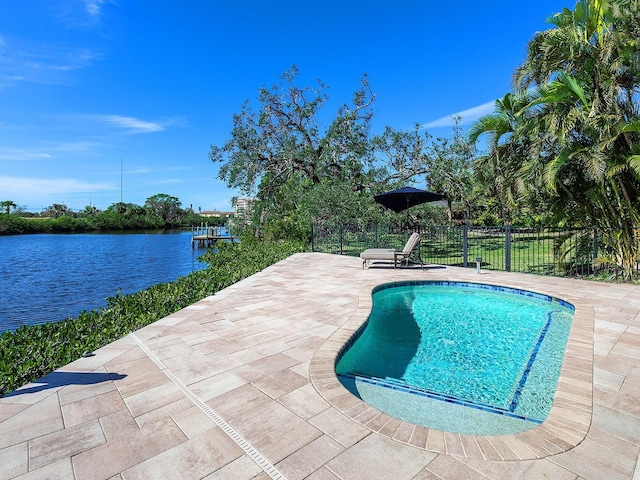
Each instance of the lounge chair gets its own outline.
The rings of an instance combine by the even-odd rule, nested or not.
[[[409,238],[406,244],[402,250],[389,249],[385,248],[374,248],[365,250],[360,254],[360,258],[363,260],[363,264],[362,268],[368,267],[370,261],[392,261],[395,270],[398,262],[404,260],[406,265],[408,265],[409,259],[414,253],[419,244],[420,236],[418,233],[414,232]],[[418,254],[416,253],[415,257],[419,262],[422,268],[424,269],[423,263]]]

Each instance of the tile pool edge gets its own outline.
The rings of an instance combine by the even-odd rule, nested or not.
[[[570,293],[570,289],[562,292],[548,293],[539,288],[533,288],[525,281],[531,279],[531,275],[509,274],[509,284],[491,277],[488,284],[507,289],[514,288],[553,298],[559,298],[575,306],[574,316],[552,406],[549,414],[542,424],[524,432],[498,436],[478,436],[444,432],[402,421],[376,409],[353,395],[341,384],[335,372],[335,360],[370,314],[372,306],[372,294],[375,288],[390,281],[373,282],[360,290],[357,308],[350,317],[318,350],[311,360],[309,371],[311,382],[322,397],[343,414],[372,431],[401,442],[430,451],[470,458],[481,458],[489,460],[519,460],[538,459],[565,452],[581,443],[587,434],[591,423],[593,395],[593,354],[594,310],[586,300]],[[458,283],[475,283],[462,278],[451,278],[449,269],[445,275],[422,277],[418,281],[431,280]]]

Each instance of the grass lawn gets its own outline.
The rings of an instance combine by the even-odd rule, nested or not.
[[[571,267],[568,271],[579,270],[588,271],[592,259],[590,250],[585,251],[585,241],[572,232],[562,232],[547,230],[536,230],[514,229],[510,236],[510,248],[509,271],[527,273],[565,275],[567,266]],[[320,239],[314,239],[314,251],[354,256],[368,248],[393,248],[401,250],[406,242],[407,234],[372,231],[356,231],[341,230],[332,232]],[[420,248],[420,254],[424,263],[453,266],[463,266],[464,261],[463,240],[463,232],[461,228],[435,228],[423,230]],[[467,238],[467,266],[476,268],[476,257],[482,257],[482,269],[507,270],[507,260],[506,239],[504,230],[499,228],[470,229]],[[584,260],[576,259],[576,251],[583,252],[580,256]],[[555,268],[565,262],[565,267]]]

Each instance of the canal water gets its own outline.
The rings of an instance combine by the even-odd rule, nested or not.
[[[15,330],[21,325],[36,324],[57,321],[76,316],[84,310],[91,311],[106,305],[106,298],[115,296],[119,290],[124,294],[133,293],[159,283],[169,282],[207,266],[196,258],[206,250],[191,248],[191,231],[177,232],[102,234],[38,234],[7,236],[0,236],[0,331]]]

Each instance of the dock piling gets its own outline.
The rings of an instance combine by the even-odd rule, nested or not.
[[[214,245],[218,240],[226,240],[233,241],[233,238],[226,227],[222,226],[210,226],[207,224],[200,224],[200,226],[192,226],[192,233],[191,244],[192,248],[198,247],[199,248],[208,248]]]

